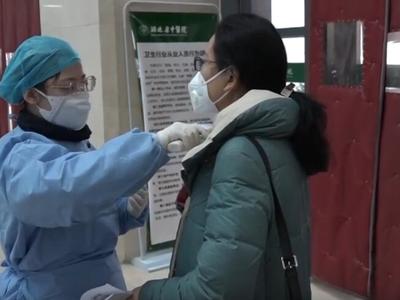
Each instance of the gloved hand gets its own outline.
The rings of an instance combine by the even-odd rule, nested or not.
[[[148,205],[148,197],[146,189],[142,189],[132,196],[128,198],[127,207],[128,212],[135,218],[139,218],[142,214],[145,209]]]
[[[160,131],[156,134],[159,141],[162,146],[167,150],[169,144],[176,141],[181,141],[183,145],[181,151],[186,151],[191,149],[199,144],[205,140],[210,131],[210,127],[198,124],[187,124],[179,122],[176,122],[168,127]]]

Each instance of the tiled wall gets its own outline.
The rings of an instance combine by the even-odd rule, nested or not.
[[[98,0],[40,0],[41,27],[42,34],[56,36],[66,40],[80,53],[85,73],[96,76],[97,80],[97,88],[91,93],[92,109],[89,119],[89,124],[93,132],[91,141],[98,147],[104,143],[104,119],[103,106],[102,83],[102,75],[99,25],[99,9]]]

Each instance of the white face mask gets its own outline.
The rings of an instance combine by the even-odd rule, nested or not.
[[[89,92],[80,92],[65,96],[53,96],[47,95],[40,91],[36,89],[36,91],[48,100],[51,107],[51,110],[46,110],[38,106],[37,107],[41,116],[50,123],[54,124],[74,130],[79,130],[83,128],[86,124],[91,106],[89,99]]]
[[[215,79],[227,69],[223,69],[208,80],[206,81],[201,73],[202,72],[198,72],[189,83],[188,88],[190,96],[191,103],[194,111],[200,113],[218,113],[218,108],[217,110],[216,104],[224,98],[229,92],[224,93],[221,97],[214,102],[209,97],[207,84]]]

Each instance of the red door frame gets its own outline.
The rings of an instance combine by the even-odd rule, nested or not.
[[[0,0],[0,78],[5,68],[6,60],[5,53],[13,53],[21,42],[33,35],[40,35],[40,13],[39,0]],[[4,101],[0,101],[0,136],[4,135],[9,130],[8,121],[8,106]]]
[[[366,297],[370,293],[371,257],[371,229],[373,225],[372,211],[374,206],[381,117],[382,99],[381,83],[382,79],[386,11],[385,0],[337,0],[333,1],[319,0],[312,0],[311,5],[309,58],[310,57],[308,88],[311,94],[326,105],[329,117],[328,126],[328,135],[332,149],[332,163],[328,173],[312,178],[312,205],[313,239],[312,247],[314,276],[331,284]],[[327,22],[348,22],[362,20],[364,27],[364,60],[362,85],[349,87],[329,85],[324,84],[325,60],[325,31]]]
[[[397,300],[400,299],[400,270],[397,263],[399,258],[400,248],[400,142],[400,94],[392,93],[386,93],[381,146],[379,178],[375,238],[375,248],[373,286],[373,299]],[[391,0],[391,5],[390,32],[400,31],[400,0]]]

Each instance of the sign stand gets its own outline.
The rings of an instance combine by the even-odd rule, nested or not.
[[[123,8],[123,17],[127,87],[130,127],[138,127],[150,132],[155,132],[177,121],[186,122],[210,123],[211,115],[200,115],[193,113],[187,88],[187,84],[194,75],[193,61],[195,56],[203,56],[208,41],[214,32],[219,16],[218,0],[211,0],[199,2],[193,1],[141,1],[128,1]],[[176,153],[170,155],[171,161],[166,165],[148,182],[150,222],[148,227],[139,229],[140,257],[135,258],[131,261],[137,267],[150,272],[169,267],[172,254],[171,244],[175,238],[180,216],[175,207],[176,196],[182,185],[180,176],[181,160],[186,153]]]
[[[149,272],[152,272],[167,268],[169,267],[172,255],[172,248],[167,249],[148,253],[143,256],[136,257],[132,260],[132,264],[137,268],[145,270]]]

